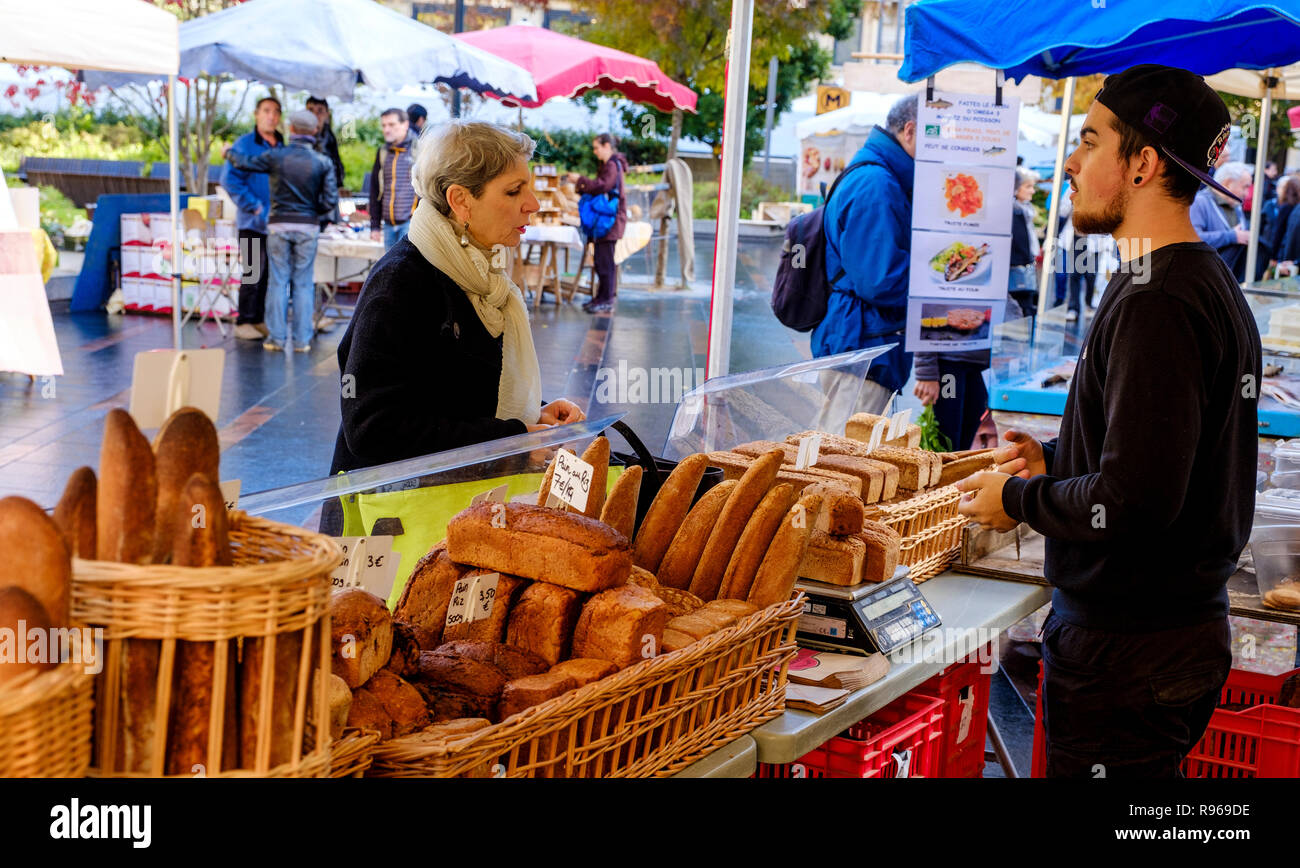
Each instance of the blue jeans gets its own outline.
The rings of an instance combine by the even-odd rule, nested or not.
[[[288,335],[288,309],[291,293],[294,312],[293,343],[298,346],[309,346],[314,332],[315,294],[313,270],[318,238],[318,234],[302,231],[272,232],[268,233],[267,245],[270,274],[267,293],[265,322],[271,340],[284,346]]]
[[[409,225],[409,221],[397,225],[384,223],[383,228],[383,238],[385,250],[389,249],[399,241],[407,236]]]

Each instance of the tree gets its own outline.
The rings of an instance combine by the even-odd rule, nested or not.
[[[1257,149],[1259,145],[1259,133],[1262,122],[1263,102],[1260,98],[1244,97],[1218,92],[1228,107],[1232,124],[1241,126],[1242,134],[1249,148]],[[1285,167],[1288,150],[1293,146],[1295,138],[1286,112],[1295,102],[1273,99],[1269,135],[1265,160],[1272,159],[1281,167]]]

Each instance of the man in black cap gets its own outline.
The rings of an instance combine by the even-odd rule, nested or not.
[[[1124,264],[1111,279],[1078,360],[1057,439],[1042,444],[1023,432],[1007,431],[1008,445],[994,453],[999,468],[962,481],[961,512],[987,526],[1008,530],[1023,520],[1046,537],[1045,575],[1054,588],[1053,605],[1043,631],[1044,713],[1048,776],[1178,776],[1183,759],[1205,731],[1231,664],[1227,585],[1252,527],[1257,457],[1257,399],[1261,375],[1260,337],[1242,292],[1215,250],[1200,241],[1189,220],[1189,206],[1202,182],[1221,189],[1209,175],[1229,137],[1229,115],[1222,101],[1197,75],[1175,68],[1143,64],[1107,78],[1082,126],[1080,147],[1066,161],[1077,232],[1114,235]]]
[[[425,107],[417,103],[412,103],[406,110],[411,129],[417,137],[421,134],[427,122],[427,111]]]

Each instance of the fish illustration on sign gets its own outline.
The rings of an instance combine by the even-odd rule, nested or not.
[[[1006,148],[999,146],[993,146],[983,150],[983,155],[990,156],[999,155],[1006,152]]]
[[[925,103],[928,108],[939,109],[947,109],[952,107],[952,103],[943,99],[939,99],[935,100],[930,100]]]

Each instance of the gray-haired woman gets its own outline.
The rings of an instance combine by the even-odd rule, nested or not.
[[[543,406],[539,366],[522,294],[505,273],[506,248],[516,247],[538,203],[532,191],[528,162],[535,146],[530,137],[486,122],[452,121],[424,133],[411,177],[420,201],[411,219],[408,236],[393,246],[371,270],[337,354],[342,381],[342,419],[330,474],[386,463],[584,419],[581,409],[569,400],[558,400]]]
[[[1039,179],[1038,174],[1022,166],[1015,169],[1014,196],[1012,215],[1012,241],[1009,272],[1010,294],[1026,317],[1034,315],[1037,309],[1038,284],[1036,262],[1041,247],[1034,227],[1035,209],[1032,202],[1035,185]]]

